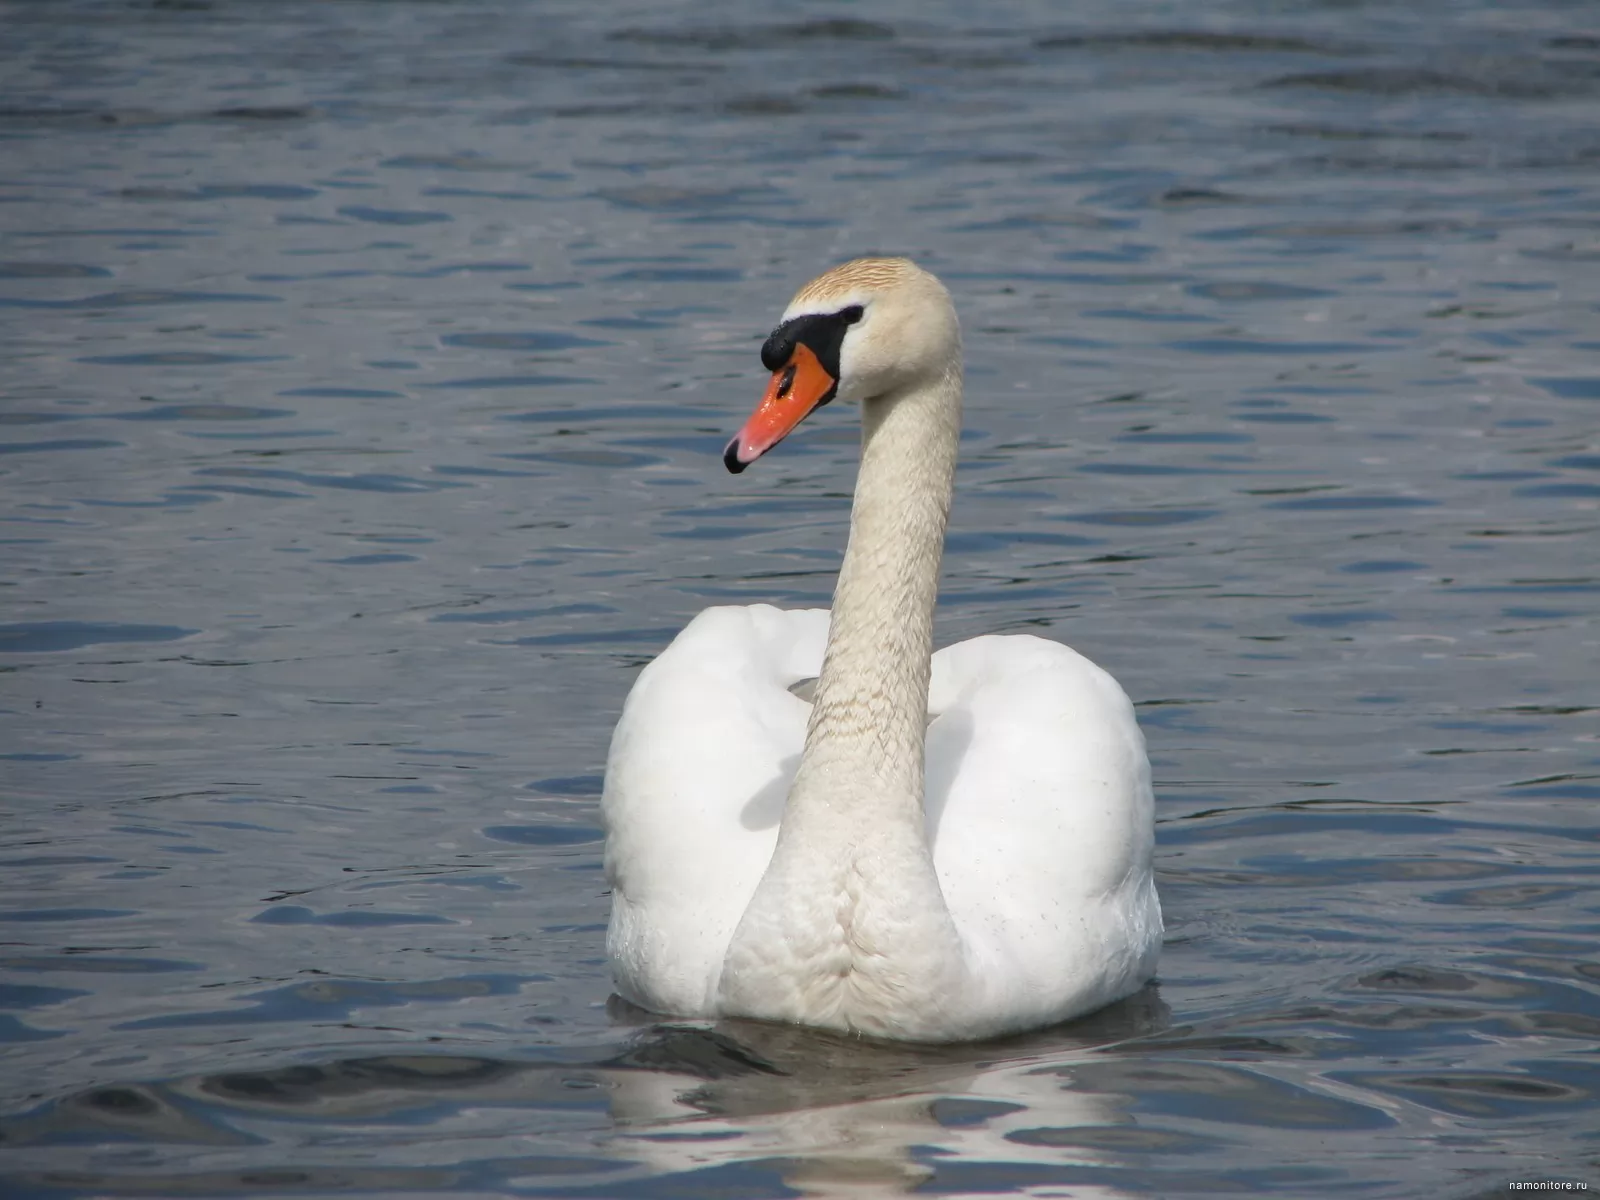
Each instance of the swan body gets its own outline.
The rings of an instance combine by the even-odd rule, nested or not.
[[[961,346],[953,306],[939,281],[905,259],[862,259],[836,267],[801,290],[761,353],[773,376],[765,398],[725,455],[738,472],[834,395],[862,403],[863,445],[849,540],[831,610],[784,611],[765,605],[706,609],[639,675],[611,740],[602,805],[613,907],[607,942],[618,992],[648,1010],[685,1016],[763,1018],[912,1041],[944,1042],[998,1036],[1079,1016],[1136,990],[1154,973],[1163,927],[1152,874],[1153,802],[1143,741],[1128,698],[1109,674],[1062,644],[1031,636],[985,636],[932,652],[932,620],[960,426]],[[795,694],[795,684],[816,678],[811,702]]]

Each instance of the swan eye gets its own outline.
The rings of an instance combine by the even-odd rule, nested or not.
[[[778,372],[792,360],[798,346],[807,346],[816,356],[823,368],[836,381],[839,377],[839,352],[848,327],[860,321],[864,315],[864,305],[850,305],[836,312],[807,314],[791,318],[773,331],[763,344],[760,357],[763,364],[769,371]]]

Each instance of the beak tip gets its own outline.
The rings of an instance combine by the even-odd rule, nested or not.
[[[742,473],[748,465],[739,457],[739,438],[735,437],[726,446],[723,457],[724,464],[729,472],[733,474]]]

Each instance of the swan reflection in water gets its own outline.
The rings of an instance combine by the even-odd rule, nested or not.
[[[1074,1090],[1073,1068],[1114,1044],[1160,1032],[1170,1017],[1154,986],[1067,1027],[998,1042],[929,1047],[874,1041],[793,1026],[743,1021],[644,1024],[621,1052],[598,1060],[536,1063],[457,1055],[383,1055],[88,1090],[0,1123],[0,1140],[17,1152],[71,1141],[81,1149],[71,1181],[81,1187],[139,1184],[139,1191],[267,1195],[333,1188],[405,1193],[515,1186],[519,1191],[604,1194],[628,1180],[648,1195],[650,1178],[729,1169],[751,1171],[799,1195],[898,1195],[912,1192],[949,1165],[976,1172],[1019,1171],[1044,1183],[1072,1166],[1115,1170],[1119,1161],[1105,1138],[1074,1137],[1072,1131],[1130,1125],[1125,1096]],[[655,1021],[614,996],[612,1015],[623,1022]],[[130,1142],[144,1144],[136,1176],[128,1170]]]
[[[611,1108],[619,1138],[655,1168],[681,1171],[730,1161],[787,1160],[782,1181],[802,1194],[907,1194],[935,1174],[929,1159],[1061,1165],[1078,1157],[1045,1137],[1034,1146],[1011,1136],[1023,1131],[1126,1124],[1126,1097],[1072,1090],[1071,1062],[1108,1044],[1157,1032],[1167,1024],[1169,1012],[1153,986],[1063,1030],[1000,1042],[931,1047],[879,1042],[792,1026],[733,1021],[710,1027],[662,1026],[623,1057],[647,1069],[617,1076]],[[652,1067],[657,1053],[678,1054],[714,1045],[717,1053],[749,1056],[745,1068],[697,1080]],[[1101,1151],[1085,1150],[1081,1162],[1113,1166]]]

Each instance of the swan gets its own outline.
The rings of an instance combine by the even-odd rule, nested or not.
[[[860,402],[864,432],[849,535],[831,610],[785,611],[766,605],[704,610],[637,677],[612,736],[602,797],[606,874],[613,897],[607,944],[616,990],[637,1007],[681,1017],[747,1017],[914,1042],[972,1041],[1042,1027],[1094,1010],[1135,991],[1154,973],[1164,926],[1152,873],[1153,803],[1145,746],[1127,695],[1109,674],[1063,644],[1030,635],[984,636],[932,652],[932,624],[959,437],[963,374],[959,325],[949,294],[937,278],[904,258],[862,258],[834,267],[800,289],[760,352],[771,381],[753,415],[725,449],[726,468],[737,474],[775,446],[812,411],[836,398]]]

